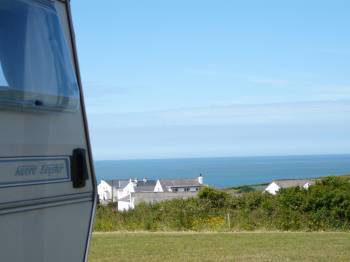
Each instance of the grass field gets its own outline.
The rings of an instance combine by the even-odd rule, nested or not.
[[[264,232],[250,233],[147,233],[94,233],[91,244],[89,262],[100,261],[140,261],[144,262],[149,261],[350,261],[350,233],[266,233]]]

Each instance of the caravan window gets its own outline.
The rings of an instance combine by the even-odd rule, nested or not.
[[[54,2],[50,0],[0,0],[0,107],[5,108],[12,107],[16,108],[42,110],[74,111],[78,108],[79,100],[79,91],[75,73],[68,47]]]

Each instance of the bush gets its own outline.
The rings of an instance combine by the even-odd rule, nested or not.
[[[229,194],[221,190],[219,190],[209,187],[204,187],[198,194],[198,198],[201,200],[203,200],[208,202],[211,208],[220,209],[220,208],[224,208],[227,204],[228,200],[229,200],[230,196]]]

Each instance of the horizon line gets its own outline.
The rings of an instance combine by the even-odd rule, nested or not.
[[[348,153],[323,153],[301,154],[297,154],[275,155],[248,155],[234,156],[230,155],[226,156],[202,156],[180,157],[167,157],[161,158],[157,157],[153,158],[140,158],[118,159],[95,159],[93,160],[94,162],[99,161],[134,161],[155,160],[175,160],[196,159],[214,159],[235,158],[254,158],[275,157],[309,157],[316,156],[314,157],[325,156],[350,156],[350,152]]]

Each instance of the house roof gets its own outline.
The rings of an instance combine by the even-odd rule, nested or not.
[[[111,186],[118,188],[123,188],[129,183],[129,179],[118,179],[114,180],[105,180],[106,183]]]
[[[186,187],[193,186],[198,187],[203,186],[203,185],[199,183],[197,178],[193,179],[183,179],[165,180],[159,180],[163,188],[164,187]]]
[[[273,182],[277,184],[278,186],[282,188],[297,187],[302,187],[307,183],[311,184],[309,185],[314,185],[316,181],[304,179],[292,179],[290,180],[274,180]]]
[[[137,181],[136,186],[134,188],[135,192],[153,192],[154,190],[155,184],[156,186],[156,181],[154,180],[139,180],[141,181]]]

